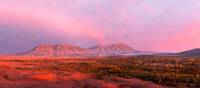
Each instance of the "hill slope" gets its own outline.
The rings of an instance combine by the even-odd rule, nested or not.
[[[178,53],[178,55],[191,56],[200,56],[200,48],[195,48],[197,49],[194,49],[182,52]]]
[[[94,52],[95,55],[104,56],[113,56],[117,55],[130,54],[136,53],[140,52],[123,43],[114,43],[116,44],[111,44],[104,46],[100,46],[93,48],[90,49]]]
[[[33,49],[25,53],[27,55],[32,55],[47,56],[72,56],[77,55],[77,56],[81,55],[85,55],[90,51],[87,49],[81,48],[77,46],[69,45],[55,45],[45,44],[41,44],[43,45],[39,45],[37,46]]]
[[[99,46],[91,48],[82,48],[77,46],[71,45],[57,45],[45,44],[39,45],[34,48],[33,49],[28,51],[28,52],[23,53],[24,55],[28,55],[45,56],[108,56],[125,55],[132,55],[140,52],[123,43],[114,43],[116,44],[111,44],[103,46]]]

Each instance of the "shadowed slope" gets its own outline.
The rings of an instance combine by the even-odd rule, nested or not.
[[[200,48],[195,48],[197,49],[194,49],[182,52],[178,53],[179,55],[190,56],[200,56]]]

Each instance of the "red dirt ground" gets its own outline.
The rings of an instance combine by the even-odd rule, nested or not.
[[[117,77],[107,77],[106,79],[102,80],[97,80],[94,74],[90,74],[78,72],[72,72],[74,73],[67,72],[63,75],[61,75],[57,72],[41,71],[27,70],[15,69],[20,66],[24,66],[29,67],[29,65],[23,65],[19,63],[21,62],[9,61],[11,62],[5,61],[6,62],[2,61],[0,63],[0,88],[167,88],[160,85],[134,78],[130,79],[121,78]],[[12,57],[9,59],[9,57],[6,57],[2,58],[1,56],[1,60],[14,60],[18,59],[20,58]],[[35,59],[37,58],[28,57],[24,57],[21,59],[26,59],[28,58]],[[29,64],[32,66],[30,63]]]

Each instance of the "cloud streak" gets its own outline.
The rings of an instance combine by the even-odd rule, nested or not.
[[[0,52],[5,53],[14,51],[25,50],[26,48],[30,48],[37,44],[44,43],[67,43],[74,44],[87,47],[95,45],[112,43],[115,42],[124,42],[128,44],[137,49],[151,51],[178,51],[186,49],[199,47],[200,40],[196,39],[196,37],[200,37],[198,34],[199,23],[200,19],[200,1],[196,0],[169,0],[165,1],[155,0],[154,1],[148,0],[123,0],[125,1],[117,0],[74,0],[76,1],[68,0],[23,0],[0,0],[0,41],[4,46]],[[176,44],[182,41],[187,41],[191,43],[179,47]],[[21,47],[25,49],[15,49]],[[184,25],[190,25],[187,27]],[[189,35],[185,37],[183,35]],[[12,47],[12,49],[8,48]]]

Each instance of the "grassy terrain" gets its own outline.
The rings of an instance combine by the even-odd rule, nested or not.
[[[139,78],[145,80],[150,81],[167,86],[182,87],[200,88],[200,57],[192,57],[160,56],[137,56],[133,57],[109,57],[98,59],[75,59],[71,60],[67,59],[63,59],[41,60],[1,60],[0,62],[17,62],[21,64],[21,66],[17,66],[15,69],[19,70],[23,70],[44,71],[55,71],[60,74],[64,72],[76,72],[93,73],[96,75],[97,79],[103,80],[107,78],[106,77],[110,76],[114,76],[126,78]]]

